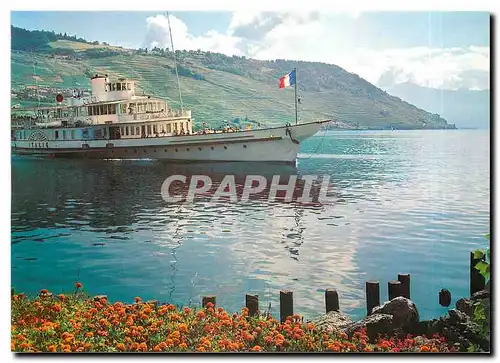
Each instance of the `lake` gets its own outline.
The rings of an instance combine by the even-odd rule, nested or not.
[[[279,289],[293,290],[295,312],[311,317],[324,312],[324,288],[336,288],[339,292],[341,310],[358,319],[366,314],[364,284],[366,280],[380,280],[381,300],[387,300],[387,281],[397,279],[397,273],[411,273],[411,296],[423,319],[439,316],[448,310],[438,304],[438,291],[444,287],[452,292],[452,304],[469,293],[469,251],[489,244],[484,237],[490,227],[490,135],[488,130],[449,130],[445,131],[322,131],[303,143],[296,167],[283,165],[249,163],[175,164],[157,161],[103,161],[12,157],[12,229],[11,250],[12,286],[32,296],[44,287],[56,293],[72,291],[75,280],[81,281],[90,294],[106,294],[110,300],[133,302],[135,296],[186,305],[199,306],[202,295],[216,294],[218,304],[233,312],[244,307],[244,293],[259,294],[261,310],[269,309],[279,315]],[[335,203],[322,205],[305,205],[256,199],[239,203],[202,201],[168,204],[161,197],[161,186],[166,177],[174,174],[191,175],[200,174],[209,175],[216,185],[227,174],[235,174],[237,181],[249,174],[271,175],[329,175]]]

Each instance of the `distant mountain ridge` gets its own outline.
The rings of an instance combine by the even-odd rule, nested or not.
[[[386,88],[387,92],[430,112],[436,113],[447,119],[450,122],[455,123],[457,127],[472,128],[490,128],[490,90],[445,90],[423,87],[410,82],[404,83],[396,84]]]
[[[333,119],[338,128],[394,129],[420,129],[453,128],[444,118],[418,108],[391,95],[356,75],[337,66],[323,63],[282,60],[263,61],[209,52],[176,50],[176,54],[184,107],[192,110],[195,124],[206,122],[213,125],[228,120],[247,118],[263,124],[275,124],[295,121],[293,88],[278,89],[278,78],[298,67],[298,88],[301,99],[299,114],[301,121]],[[33,90],[27,92],[26,88],[34,89],[33,64],[38,86],[46,91],[41,101],[46,104],[54,104],[51,92],[53,87],[69,91],[74,88],[90,88],[88,77],[96,72],[134,79],[142,91],[169,99],[172,106],[179,107],[179,98],[171,51],[161,48],[132,50],[84,40],[71,36],[42,31],[33,32],[11,26],[12,38],[11,70],[12,74],[12,104],[26,105],[36,101]]]

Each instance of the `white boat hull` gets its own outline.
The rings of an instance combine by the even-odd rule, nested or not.
[[[23,155],[42,155],[54,157],[73,157],[105,159],[160,159],[187,162],[212,161],[237,161],[280,162],[291,163],[295,162],[300,146],[300,142],[316,133],[325,121],[320,121],[296,125],[265,129],[236,132],[211,134],[130,139],[70,140],[34,140],[12,141],[12,147],[13,153]]]

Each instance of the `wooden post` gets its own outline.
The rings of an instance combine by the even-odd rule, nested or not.
[[[280,322],[284,322],[288,316],[293,316],[293,292],[288,290],[284,290],[280,291]]]
[[[339,311],[339,300],[338,293],[336,289],[326,289],[325,292],[325,297],[326,313],[330,312],[331,311]]]
[[[475,293],[484,289],[485,287],[485,279],[477,269],[475,269],[476,264],[480,261],[485,259],[476,259],[474,258],[474,254],[472,251],[470,254],[470,296],[471,296]]]
[[[373,308],[380,305],[380,294],[379,281],[367,281],[366,284],[366,297],[367,311],[367,315],[371,314]]]
[[[400,290],[400,296],[406,297],[404,298],[410,299],[410,274],[398,274],[398,281],[402,282],[401,283]]]
[[[391,300],[399,296],[401,296],[400,289],[401,291],[401,282],[399,281],[393,280],[388,282],[388,292],[389,300]]]
[[[202,307],[205,308],[206,308],[206,305],[210,302],[216,305],[216,296],[214,295],[209,295],[207,296],[203,296],[202,299]]]
[[[439,293],[439,301],[440,305],[446,307],[450,305],[451,303],[451,294],[449,290],[445,289],[441,289]]]
[[[259,300],[258,295],[252,295],[246,294],[245,297],[245,305],[247,309],[248,307],[248,312],[249,316],[253,316],[258,314],[259,310]]]

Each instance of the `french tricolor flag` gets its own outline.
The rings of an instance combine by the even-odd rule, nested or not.
[[[279,88],[283,88],[291,86],[295,84],[296,80],[296,74],[294,69],[293,71],[284,76],[279,79]]]

